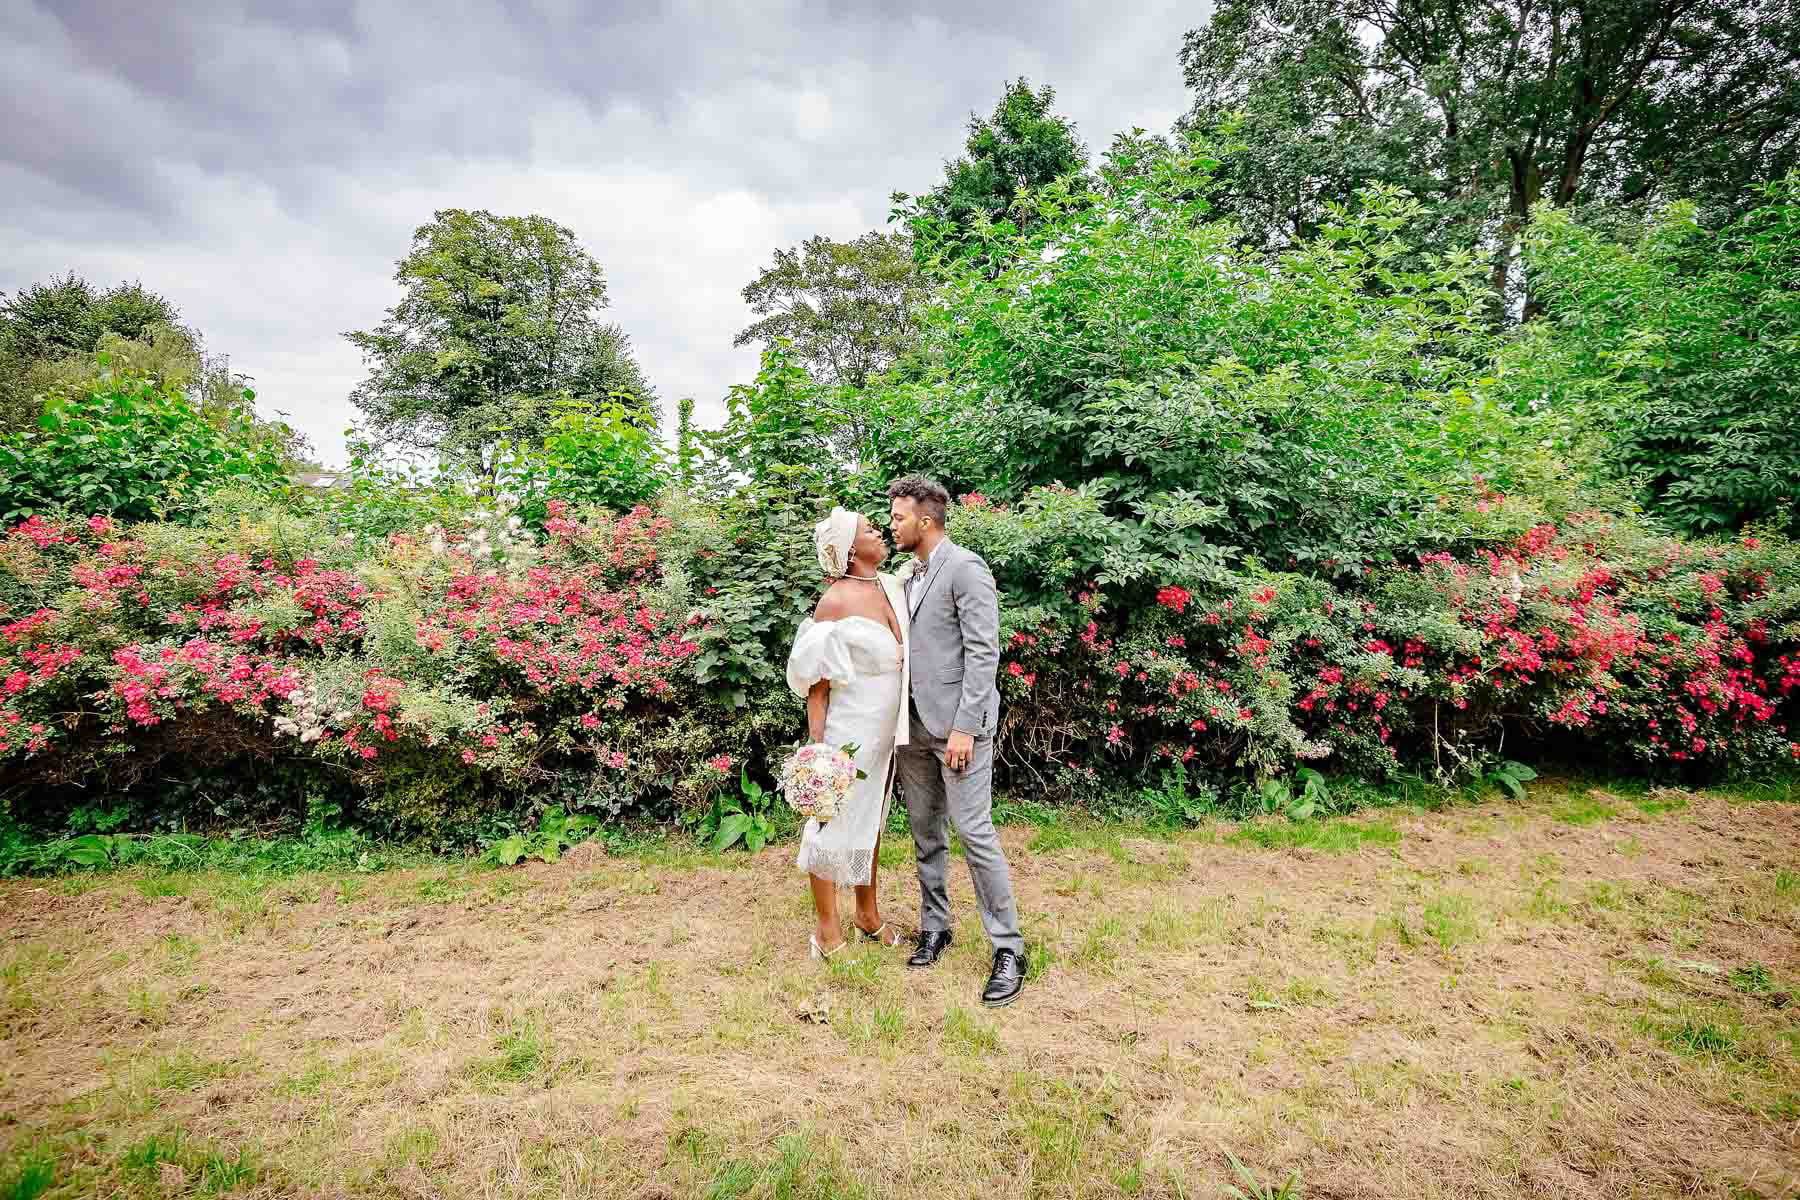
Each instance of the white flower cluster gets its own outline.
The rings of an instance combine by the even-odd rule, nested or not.
[[[434,523],[423,530],[429,537],[428,547],[434,555],[441,556],[459,548],[478,563],[520,565],[534,554],[537,548],[534,538],[519,516],[508,511],[508,506],[502,505],[499,511],[483,508],[473,513],[465,530],[459,533],[448,531]]]
[[[339,710],[328,714],[323,711],[316,690],[301,688],[289,694],[288,701],[292,708],[291,716],[277,716],[272,723],[278,734],[297,737],[303,744],[314,742],[332,726],[346,727],[355,715],[351,710]]]

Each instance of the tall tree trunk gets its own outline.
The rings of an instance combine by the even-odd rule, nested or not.
[[[1526,152],[1508,149],[1507,154],[1509,173],[1509,193],[1507,210],[1500,223],[1491,278],[1497,310],[1503,324],[1510,310],[1509,290],[1512,280],[1512,270],[1529,216],[1531,207],[1537,198],[1540,182],[1537,167]]]

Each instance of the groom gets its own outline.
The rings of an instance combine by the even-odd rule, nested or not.
[[[910,612],[910,742],[895,751],[914,840],[922,897],[920,933],[909,967],[933,966],[951,942],[947,878],[947,817],[962,838],[984,928],[994,948],[992,971],[981,1000],[990,1008],[1010,1004],[1020,995],[1027,967],[1005,856],[991,818],[991,781],[999,702],[996,679],[999,656],[998,600],[993,578],[981,557],[949,541],[943,529],[949,494],[938,482],[915,475],[896,480],[889,486],[891,529],[896,547],[915,556],[903,583]]]

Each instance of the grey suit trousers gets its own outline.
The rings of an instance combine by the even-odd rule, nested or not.
[[[942,763],[947,741],[931,737],[915,714],[910,744],[896,749],[897,769],[909,815],[921,890],[921,931],[947,931],[952,927],[948,891],[948,819],[962,840],[984,929],[994,948],[1024,952],[1006,858],[990,814],[994,745],[992,736],[976,737],[970,763],[960,772],[951,770]]]

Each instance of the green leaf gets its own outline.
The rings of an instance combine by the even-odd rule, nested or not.
[[[112,839],[106,836],[90,834],[75,838],[66,843],[61,855],[65,860],[81,866],[93,868],[107,865],[111,860]]]
[[[734,813],[724,818],[714,841],[713,849],[715,853],[723,852],[748,832],[752,819],[741,813]]]

